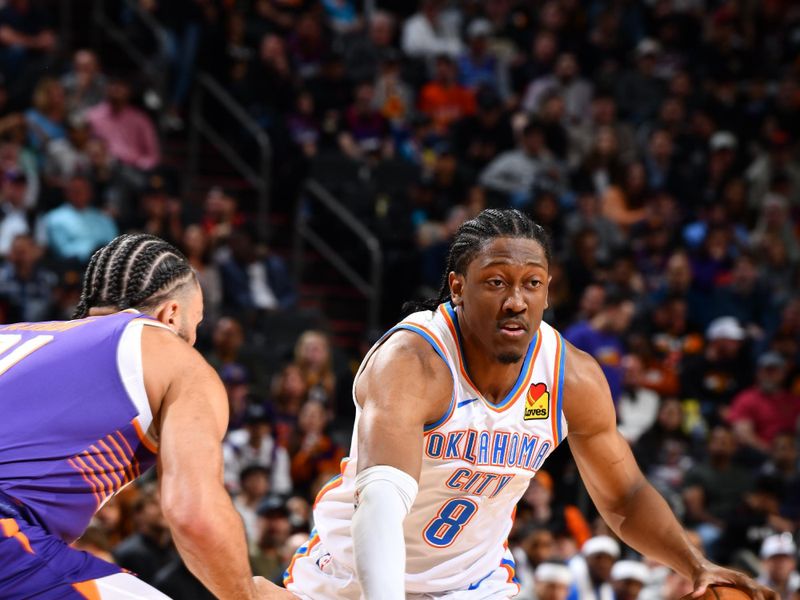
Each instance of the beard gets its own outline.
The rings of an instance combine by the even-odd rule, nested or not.
[[[502,364],[508,365],[517,363],[522,359],[522,355],[514,353],[507,352],[496,355],[497,360]]]

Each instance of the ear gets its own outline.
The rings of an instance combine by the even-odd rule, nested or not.
[[[455,272],[450,272],[448,276],[448,280],[453,304],[457,306],[461,304],[463,300],[462,293],[463,295],[464,280],[464,276]]]
[[[177,328],[179,324],[178,311],[179,313],[179,304],[174,300],[168,300],[157,308],[153,316],[159,321],[172,329],[177,331]]]
[[[546,309],[549,308],[549,287],[552,280],[552,275],[550,275],[549,277],[548,275],[547,285],[546,296],[544,308]]]

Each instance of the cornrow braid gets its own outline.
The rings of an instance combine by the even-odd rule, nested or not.
[[[544,228],[536,223],[521,211],[514,209],[485,209],[474,218],[463,223],[456,232],[448,252],[446,266],[437,297],[421,301],[411,301],[404,304],[402,310],[403,314],[423,310],[434,310],[441,304],[450,300],[449,273],[465,274],[469,264],[478,253],[486,242],[501,237],[521,238],[534,240],[542,246],[548,265],[551,260],[551,249],[549,237]]]
[[[158,305],[180,286],[196,276],[184,255],[173,246],[160,238],[146,234],[125,234],[116,238],[93,254],[85,273],[80,301],[73,315],[76,319],[86,317],[92,307],[108,307],[120,310],[134,308],[145,311]]]

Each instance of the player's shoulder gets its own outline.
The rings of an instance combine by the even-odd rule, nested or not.
[[[613,403],[604,373],[595,358],[565,340],[566,359],[564,373],[564,411],[572,433],[597,431],[606,428],[608,424],[616,419]]]
[[[365,368],[365,374],[368,370],[381,371],[388,369],[395,372],[399,375],[410,375],[419,374],[427,377],[446,376],[450,379],[450,370],[431,344],[415,332],[402,329],[395,331],[375,350],[371,359]]]

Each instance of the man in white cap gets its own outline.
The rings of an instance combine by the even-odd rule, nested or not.
[[[582,600],[614,600],[614,593],[610,583],[612,569],[620,554],[620,548],[618,542],[611,537],[602,535],[591,538],[584,543],[580,553],[569,561],[569,567],[573,574],[579,593],[578,597]]]
[[[615,563],[611,571],[612,586],[616,600],[638,600],[641,592],[645,585],[649,582],[650,576],[650,569],[643,563],[638,561],[626,560],[622,560]]]
[[[569,597],[571,588],[573,581],[573,576],[570,568],[563,564],[554,562],[544,562],[537,567],[534,574],[535,588],[535,596],[534,600],[565,600]]]
[[[797,571],[797,547],[790,532],[768,536],[764,541],[761,548],[762,572],[758,581],[768,586],[779,594],[781,600],[790,600],[793,593],[800,591],[800,575]]]

